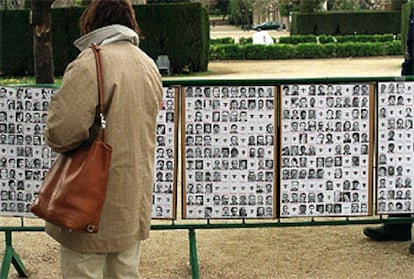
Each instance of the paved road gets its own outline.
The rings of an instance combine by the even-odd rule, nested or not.
[[[257,31],[251,30],[246,32],[241,30],[239,27],[237,27],[230,25],[219,25],[214,27],[210,27],[210,36],[212,39],[216,38],[233,37],[237,43],[239,39],[239,38],[246,37],[244,38],[250,37]],[[280,31],[272,30],[268,30],[269,34],[274,38],[278,38],[282,36],[289,36],[289,32],[285,30]]]
[[[395,76],[399,76],[401,70],[402,56],[392,56],[390,57],[348,58],[316,59],[275,60],[223,61],[211,61],[209,64],[209,73],[203,77],[197,76],[196,79],[204,78],[219,79],[233,79],[248,78],[252,79],[287,78],[313,78],[338,77]],[[244,32],[233,26],[217,26],[210,28],[211,38],[230,37],[238,38],[243,37],[251,37],[254,31]],[[285,31],[270,31],[272,37],[277,37],[290,35]]]

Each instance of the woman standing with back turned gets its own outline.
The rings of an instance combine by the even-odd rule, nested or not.
[[[73,150],[95,136],[94,130],[98,103],[97,75],[94,52],[89,48],[93,42],[98,44],[101,49],[105,101],[106,131],[106,140],[113,148],[107,196],[101,218],[99,232],[95,234],[77,233],[46,223],[46,232],[61,244],[61,270],[63,278],[139,278],[138,269],[140,253],[140,241],[149,237],[153,180],[153,166],[156,130],[156,120],[162,100],[162,87],[161,78],[153,60],[138,48],[139,40],[139,29],[133,9],[128,0],[94,0],[80,18],[81,37],[73,43],[82,52],[66,69],[60,89],[52,99],[48,113],[46,133],[46,142],[54,150],[61,153]]]

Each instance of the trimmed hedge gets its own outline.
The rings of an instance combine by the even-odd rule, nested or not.
[[[248,59],[255,60],[280,59],[303,58],[324,58],[347,57],[359,57],[397,55],[401,55],[401,42],[398,40],[388,42],[349,42],[340,44],[336,43],[319,44],[313,43],[302,43],[294,45],[285,44],[261,45],[219,44],[210,46],[210,59],[215,60],[227,60],[234,59],[241,60]]]
[[[8,10],[6,11],[0,11],[0,73],[11,75],[25,76],[26,75],[33,75],[34,62],[33,57],[33,50],[32,29],[29,23],[29,12],[20,10],[13,11]]]
[[[207,71],[209,54],[209,25],[207,13],[200,3],[179,3],[175,4],[134,5],[137,20],[145,39],[141,41],[140,46],[147,54],[155,60],[158,55],[168,55],[170,60],[172,73],[193,72],[202,72]],[[16,76],[33,75],[33,55],[32,30],[29,21],[29,10],[22,10],[12,11],[0,11],[0,75],[12,75]],[[62,75],[68,63],[77,57],[78,53],[72,42],[79,37],[78,20],[85,7],[73,7],[69,8],[52,9],[52,23],[55,76]]]
[[[365,34],[400,34],[401,20],[401,11],[328,11],[330,12],[310,13],[293,13],[291,28],[291,35],[302,35],[309,34],[318,35],[322,34],[329,35],[336,35],[340,34],[344,35]]]
[[[200,72],[207,71],[208,65],[209,39],[209,29],[210,27],[207,13],[200,3],[179,3],[177,4],[165,4],[143,5],[136,6],[135,10],[137,19],[142,31],[146,38],[141,44],[142,49],[150,56],[155,59],[159,54],[166,54],[170,57],[171,69],[173,73],[193,72]]]
[[[401,36],[400,35],[386,34],[376,34],[374,35],[341,35],[343,36],[323,35],[318,36],[312,35],[296,35],[279,37],[279,39],[273,38],[275,42],[277,42],[280,44],[288,44],[311,43],[319,43],[323,44],[330,43],[360,42],[390,42],[396,40],[400,40]],[[230,37],[215,39],[210,40],[210,45],[217,44],[231,44],[235,43],[234,39]],[[252,37],[246,38],[243,37],[239,39],[239,44],[252,44]]]
[[[210,39],[210,44],[233,44],[235,43],[235,39],[231,37],[224,37],[226,38],[222,38]]]
[[[316,43],[317,41],[317,36],[313,35],[293,35],[291,36],[280,37],[279,39],[279,43],[287,44],[291,44],[308,43],[306,42],[312,43]]]

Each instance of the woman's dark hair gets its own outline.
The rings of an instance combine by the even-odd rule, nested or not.
[[[79,22],[79,26],[81,31],[81,35],[84,35],[96,29],[107,26],[115,24],[123,25],[130,28],[140,35],[140,30],[135,18],[135,13],[132,6],[128,0],[94,0],[85,10],[80,18]]]

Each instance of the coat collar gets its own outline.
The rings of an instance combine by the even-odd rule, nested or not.
[[[137,46],[139,45],[139,38],[136,32],[129,28],[125,26],[115,24],[117,25],[111,25],[107,26],[94,30],[91,32],[86,34],[78,39],[74,41],[74,45],[81,51],[82,51],[88,48],[94,43],[98,45],[103,45],[115,42],[122,41],[128,41]]]

